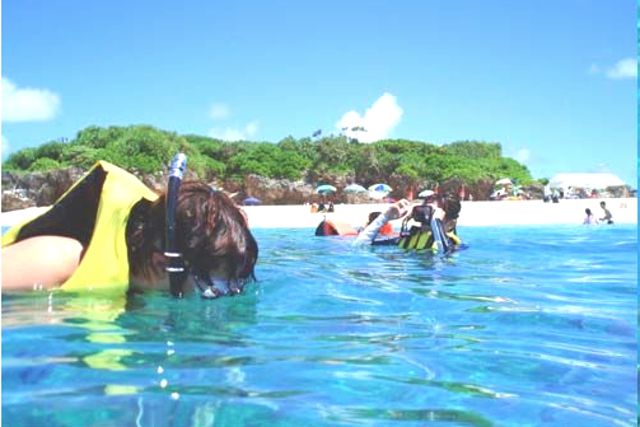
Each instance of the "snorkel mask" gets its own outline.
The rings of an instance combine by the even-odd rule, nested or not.
[[[176,210],[179,191],[187,163],[187,156],[183,153],[177,153],[170,163],[168,187],[166,202],[165,217],[166,228],[165,245],[165,250],[164,254],[169,260],[166,270],[169,274],[170,286],[170,290],[172,295],[179,298],[183,298],[183,292],[182,285],[186,278],[187,273],[182,252],[178,252],[176,233]]]
[[[194,271],[193,274],[194,281],[201,294],[201,297],[205,299],[213,299],[223,295],[236,295],[241,293],[244,285],[244,280],[239,280],[231,281],[229,280],[216,278],[215,280],[210,276],[208,272],[200,272]]]

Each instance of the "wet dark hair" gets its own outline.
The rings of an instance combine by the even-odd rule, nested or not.
[[[367,225],[371,224],[381,213],[380,211],[369,212],[368,218]]]
[[[461,210],[461,205],[460,201],[456,196],[448,195],[444,195],[441,200],[442,208],[445,212],[445,220],[454,220],[458,218]]]
[[[592,213],[590,209],[588,207],[587,209],[586,207],[585,212],[587,215],[592,215]]]
[[[176,223],[177,249],[183,254],[185,262],[192,271],[205,272],[216,269],[222,268],[230,281],[255,279],[254,269],[258,256],[258,244],[249,229],[247,221],[241,209],[224,193],[212,190],[209,185],[201,181],[186,181],[181,184],[176,211]],[[128,222],[126,232],[130,270],[131,274],[150,278],[154,272],[152,257],[154,252],[163,253],[165,234],[165,203],[166,195],[162,194],[154,203],[141,201],[133,209]]]

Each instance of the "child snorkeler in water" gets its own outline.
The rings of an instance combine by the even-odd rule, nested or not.
[[[203,181],[184,181],[176,194],[156,194],[131,174],[107,162],[100,161],[49,209],[40,216],[12,228],[3,235],[2,292],[40,288],[59,288],[69,291],[99,290],[134,291],[149,289],[170,290],[177,297],[195,288],[206,297],[240,293],[246,281],[254,278],[254,268],[258,255],[258,245],[249,229],[245,215],[224,193],[213,190]],[[174,248],[167,250],[167,198],[171,198]]]

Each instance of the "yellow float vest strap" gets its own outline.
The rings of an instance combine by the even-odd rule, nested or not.
[[[95,227],[89,246],[80,265],[72,277],[61,286],[63,290],[73,290],[86,289],[88,285],[94,287],[119,289],[125,291],[129,282],[129,271],[128,254],[125,231],[130,212],[134,205],[143,198],[153,201],[159,197],[133,175],[107,162],[99,162],[98,165],[102,167],[107,173],[99,202]]]
[[[446,235],[456,246],[461,244],[462,242],[460,238],[452,231],[447,233],[446,234]]]

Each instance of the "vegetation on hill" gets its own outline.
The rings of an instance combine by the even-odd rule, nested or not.
[[[250,173],[270,178],[307,181],[313,183],[329,176],[343,176],[365,185],[377,182],[386,182],[391,176],[409,183],[440,182],[455,179],[470,184],[481,181],[509,177],[524,185],[533,182],[529,169],[513,159],[503,156],[500,143],[462,141],[440,146],[424,142],[399,139],[382,140],[371,144],[358,143],[343,136],[329,136],[318,139],[287,137],[277,143],[244,141],[228,142],[197,135],[180,135],[144,125],[122,127],[89,127],[80,131],[73,140],[66,142],[51,141],[35,148],[27,148],[12,154],[3,164],[4,171],[41,171],[76,166],[87,168],[98,160],[106,160],[125,168],[143,173],[153,173],[166,169],[167,163],[177,151],[184,151],[189,157],[189,169],[206,179],[239,180]]]

